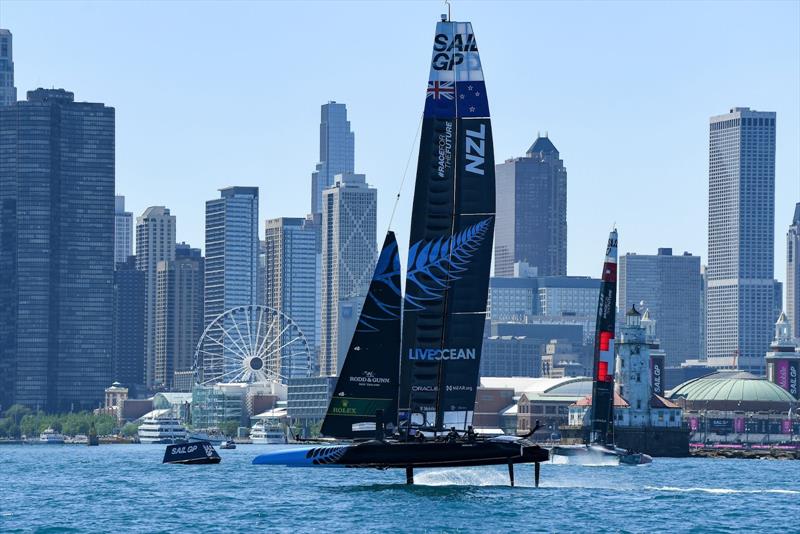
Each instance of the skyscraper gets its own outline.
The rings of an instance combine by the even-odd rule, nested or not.
[[[320,363],[320,374],[326,376],[338,374],[351,339],[360,310],[372,276],[376,254],[376,241],[377,189],[368,186],[364,175],[348,173],[336,176],[336,184],[323,192],[322,231],[322,269]]]
[[[333,186],[335,175],[354,172],[354,134],[347,119],[346,105],[332,101],[321,106],[320,139],[320,157],[316,169],[312,174],[312,189],[311,214],[321,214],[323,210],[322,205],[323,191]]]
[[[27,92],[27,100],[0,107],[0,404],[7,407],[14,402],[49,411],[97,408],[111,379],[114,245],[114,177],[115,109],[100,103],[74,102],[74,94],[61,89],[39,89]]]
[[[512,276],[514,263],[524,261],[537,270],[538,276],[566,275],[567,255],[567,173],[557,149],[547,137],[538,137],[524,157],[510,159],[496,166],[497,210],[495,229],[495,276],[507,277]]]
[[[155,350],[154,387],[159,388],[171,389],[174,383],[174,372],[191,371],[193,365],[195,349],[204,328],[203,307],[204,262],[200,249],[195,249],[184,243],[175,246],[175,259],[159,261],[157,267]]]
[[[267,220],[265,228],[265,304],[281,312],[289,317],[296,323],[307,339],[312,355],[316,355],[317,340],[316,336],[318,317],[317,313],[319,296],[316,289],[317,281],[317,232],[311,216],[304,218],[280,218]],[[283,364],[284,368],[302,368],[303,361],[294,366]],[[292,352],[293,347],[287,347],[285,358]]]
[[[13,46],[13,37],[10,31],[6,29],[0,29],[0,106],[13,105],[17,100],[17,94],[14,82]]]
[[[114,299],[112,380],[117,381],[129,388],[142,384],[144,380],[144,352],[145,282],[145,272],[137,269],[135,256],[129,256],[124,262],[115,264],[114,279]]]
[[[764,355],[771,341],[774,322],[774,203],[776,114],[736,107],[727,114],[711,117],[709,133],[709,221],[707,317],[707,349],[709,365],[720,368],[736,368],[763,374]]]
[[[133,254],[132,242],[133,228],[133,213],[125,211],[125,196],[115,196],[115,230],[114,237],[115,241],[114,252],[114,259],[115,263],[123,263],[127,261],[128,256]]]
[[[206,202],[205,249],[204,326],[208,326],[213,320],[226,311],[239,306],[249,306],[258,304],[258,260],[260,244],[258,233],[258,187],[228,187],[220,190],[220,198]],[[209,344],[203,347],[204,354],[215,361],[221,350],[234,350]],[[213,368],[207,363],[204,368],[206,380],[222,373],[222,369]]]
[[[136,233],[136,256],[137,268],[145,273],[145,304],[144,329],[145,371],[144,382],[148,388],[153,388],[155,381],[155,355],[157,272],[159,262],[175,260],[176,218],[170,214],[170,210],[163,206],[154,206],[146,209],[141,216],[137,218]]]
[[[797,203],[795,209],[793,218],[787,234],[786,299],[786,313],[792,336],[800,339],[800,259],[798,256],[800,253],[800,203]]]
[[[701,276],[700,257],[685,253],[679,256],[672,254],[672,248],[658,248],[658,255],[644,255],[629,253],[619,258],[619,295],[618,312],[620,317],[634,305],[657,321],[660,346],[666,353],[666,366],[677,367],[687,359],[698,359],[701,353],[700,336],[702,311],[701,302],[702,280]]]

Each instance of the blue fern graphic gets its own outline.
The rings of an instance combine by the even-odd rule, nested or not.
[[[322,465],[336,463],[343,456],[346,451],[347,447],[343,446],[335,446],[331,447],[326,447],[314,448],[308,451],[306,458],[311,459],[312,463],[316,465]]]
[[[377,262],[373,279],[373,283],[382,283],[398,296],[402,296],[400,287],[394,281],[394,277],[400,274],[399,262],[394,261],[397,253],[397,245],[395,241],[390,245],[382,250]],[[360,317],[357,330],[361,332],[373,332],[377,331],[377,327],[370,323],[373,321],[382,321],[400,318],[400,306],[396,306],[383,302],[371,291],[368,291],[367,299],[374,303],[383,314],[379,317],[367,315],[363,310]]]
[[[459,273],[465,272],[469,263],[488,233],[492,219],[487,218],[451,236],[442,237],[429,242],[419,241],[410,247],[405,302],[414,309],[421,309],[424,302],[442,298],[444,290],[454,281],[460,279]],[[418,290],[417,295],[412,295],[409,284],[413,284]]]

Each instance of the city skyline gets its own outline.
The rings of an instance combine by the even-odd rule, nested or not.
[[[594,275],[594,252],[615,220],[621,230],[621,252],[647,251],[659,246],[696,251],[706,263],[707,117],[738,105],[777,111],[775,262],[785,265],[785,221],[790,220],[798,194],[799,155],[793,149],[800,134],[800,110],[797,101],[800,48],[794,22],[799,12],[795,4],[731,4],[728,15],[746,17],[753,22],[755,37],[739,44],[734,36],[704,35],[716,12],[708,6],[689,7],[681,5],[592,6],[507,4],[518,14],[512,20],[477,4],[461,4],[454,7],[453,17],[479,21],[484,59],[494,67],[489,101],[494,116],[498,162],[522,152],[541,130],[553,136],[570,168],[568,275]],[[404,35],[405,46],[424,51],[430,39],[422,19],[433,23],[442,7],[435,3],[419,3],[400,10],[397,3],[373,7],[385,15],[381,30],[354,24],[364,5],[346,4],[335,10],[321,3],[304,15],[306,28],[334,22],[342,27],[342,40],[325,44],[330,54],[317,59],[303,43],[295,54],[271,58],[271,72],[281,71],[295,80],[299,66],[319,73],[324,83],[302,84],[291,92],[279,84],[264,84],[260,74],[241,66],[286,37],[288,29],[278,27],[269,39],[247,31],[216,30],[217,18],[236,17],[248,29],[249,19],[212,6],[202,7],[180,20],[177,6],[159,6],[162,20],[148,23],[169,26],[169,36],[156,35],[134,52],[120,37],[104,39],[105,32],[120,33],[122,23],[133,23],[145,13],[127,5],[79,4],[71,31],[40,20],[24,4],[4,4],[1,24],[13,32],[16,87],[20,93],[41,85],[67,86],[87,100],[102,101],[118,108],[117,194],[127,196],[130,211],[137,213],[152,204],[169,205],[181,220],[178,239],[202,244],[203,200],[227,184],[252,183],[271,193],[261,195],[261,219],[306,216],[310,194],[308,174],[317,159],[318,105],[331,100],[347,104],[352,128],[359,136],[358,167],[380,191],[377,234],[385,232],[418,122],[419,110],[414,87],[424,87],[424,71],[412,62],[414,50],[392,57],[393,66],[386,74],[370,68],[376,60],[368,45],[388,35]],[[213,23],[216,31],[211,58],[238,48],[257,51],[231,60],[214,80],[194,83],[201,71],[185,45],[190,33]],[[555,53],[541,57],[536,70],[514,67],[520,45],[532,46],[521,29],[528,15],[556,20],[569,16],[571,25],[540,25],[534,46],[550,44]],[[194,102],[221,88],[227,87],[235,107],[247,99],[247,115],[214,108],[197,123]],[[407,243],[411,165],[393,226],[403,254]],[[43,25],[69,56],[82,58],[80,62],[59,64],[33,37]],[[586,32],[600,48],[592,58],[615,57],[613,64],[589,61],[569,41],[575,32]],[[239,4],[255,21],[295,10],[290,4]],[[599,216],[593,204],[611,185],[615,191],[608,215]],[[375,93],[353,74],[367,69],[386,89]],[[158,84],[127,83],[145,57],[147,76]],[[609,150],[602,138],[624,140],[626,165],[619,166],[620,151]],[[629,23],[661,15],[665,23],[651,36],[652,26]],[[759,57],[747,73],[731,68],[742,60]],[[108,74],[80,69],[97,64],[111,66]],[[107,48],[90,46],[95,38],[109,42]],[[153,122],[161,124],[157,132],[142,129]],[[778,267],[774,276],[783,282],[786,272]],[[707,53],[714,44],[715,57],[709,65]],[[644,207],[649,215],[645,225],[639,220]],[[625,25],[621,35],[614,35],[614,25]],[[652,65],[641,61],[647,56],[658,58]],[[665,157],[664,147],[681,157]],[[108,24],[88,26],[99,17]],[[652,116],[665,117],[653,128]],[[259,99],[248,96],[258,86]],[[613,27],[596,24],[598,17]],[[644,129],[649,135],[630,135]]]

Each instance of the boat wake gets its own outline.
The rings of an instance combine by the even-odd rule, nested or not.
[[[597,454],[577,456],[569,456],[555,455],[555,454],[551,456],[551,464],[556,465],[568,465],[590,467],[596,467],[619,466],[619,458],[607,455]]]
[[[778,489],[743,489],[721,488],[712,488],[690,487],[685,488],[668,486],[657,487],[651,486],[645,486],[645,490],[656,491],[690,493],[696,492],[714,494],[779,494],[800,495],[800,490]]]
[[[436,486],[509,486],[508,475],[497,471],[448,469],[449,470],[434,470],[421,472],[415,476],[415,484],[419,485]],[[522,479],[524,476],[521,469],[518,476],[518,482],[522,486],[526,485]],[[530,475],[532,485],[533,479],[532,471]]]

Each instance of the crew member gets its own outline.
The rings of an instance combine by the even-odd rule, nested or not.
[[[447,440],[449,443],[453,443],[457,441],[459,437],[455,427],[453,425],[447,435]]]

